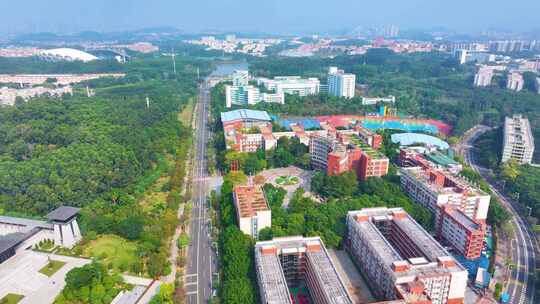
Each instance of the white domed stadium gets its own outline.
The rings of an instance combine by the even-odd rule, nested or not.
[[[80,61],[87,62],[99,59],[98,57],[83,51],[78,50],[69,48],[58,48],[56,49],[44,50],[39,53],[39,57],[46,60],[55,61]]]

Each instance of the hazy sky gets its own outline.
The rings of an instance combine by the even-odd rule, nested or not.
[[[496,28],[524,30],[540,28],[540,0],[192,0],[39,0],[0,0],[0,32],[27,31],[59,31],[64,32],[85,30],[112,31],[158,26],[172,26],[189,31],[198,31],[212,29],[231,31],[294,32],[315,32],[329,30],[349,29],[359,26],[377,26],[395,24],[404,28],[426,28],[441,26],[459,30],[480,30]]]

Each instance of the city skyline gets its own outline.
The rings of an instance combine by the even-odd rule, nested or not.
[[[517,31],[535,30],[539,26],[535,12],[540,11],[540,2],[531,0],[519,0],[511,2],[482,0],[473,2],[458,0],[448,3],[436,3],[432,1],[418,0],[401,1],[385,0],[374,3],[362,3],[350,0],[335,0],[331,6],[321,0],[287,2],[280,0],[267,1],[255,4],[245,0],[234,1],[226,0],[219,2],[204,0],[193,3],[185,3],[168,0],[157,0],[150,7],[145,0],[120,0],[113,3],[102,0],[96,0],[91,2],[73,3],[66,0],[54,0],[54,4],[31,0],[23,4],[11,2],[0,4],[0,9],[11,12],[2,19],[2,32],[9,33],[32,32],[53,32],[64,33],[90,30],[109,32],[131,30],[151,27],[172,26],[188,32],[221,31],[237,31],[264,32],[281,34],[290,33],[343,32],[358,28],[379,27],[393,24],[403,28],[428,28],[441,27],[459,31],[480,31],[494,28]],[[516,8],[520,8],[520,14],[507,14]]]

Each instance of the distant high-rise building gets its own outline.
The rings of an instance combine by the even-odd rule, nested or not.
[[[463,50],[456,50],[454,54],[455,56],[458,60],[460,64],[470,63],[471,62],[484,63],[491,62],[495,61],[495,55],[482,51],[477,51],[465,50],[461,49]]]
[[[491,86],[492,79],[494,74],[492,69],[484,67],[480,67],[475,75],[474,82],[474,86],[479,87]]]
[[[505,162],[511,159],[515,160],[521,164],[531,164],[535,146],[529,120],[519,115],[515,115],[512,117],[506,117],[504,127],[503,149],[501,162]]]
[[[391,26],[386,27],[383,33],[384,36],[387,37],[391,38],[398,37],[399,35],[399,27],[398,27],[394,25],[389,25]]]
[[[235,42],[236,40],[236,36],[233,34],[228,34],[230,35],[226,35],[226,41],[229,42]]]
[[[350,73],[346,73],[342,70],[340,70],[336,67],[330,67],[328,74],[328,93],[333,96],[349,98],[353,98],[355,95],[356,75]]]
[[[521,91],[523,88],[524,84],[524,80],[522,74],[518,72],[510,72],[507,77],[507,86],[506,84],[507,89],[517,91]]]
[[[535,80],[535,89],[538,94],[540,94],[540,79],[538,76]]]

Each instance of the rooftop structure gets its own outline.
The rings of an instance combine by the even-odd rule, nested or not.
[[[71,207],[64,206],[56,209],[47,215],[48,221],[37,220],[4,216],[0,216],[0,263],[5,261],[20,251],[31,247],[46,239],[54,240],[56,245],[71,248],[81,237],[78,225],[76,219],[79,209]]]
[[[311,297],[316,303],[339,304],[353,303],[322,241],[319,237],[310,237],[304,238],[299,236],[295,237],[275,238],[271,241],[258,242],[255,246],[255,260],[257,276],[261,297],[261,302],[271,304],[293,303],[289,291],[289,287],[296,287],[302,281],[306,284]]]
[[[449,144],[442,140],[436,137],[424,134],[418,133],[397,133],[391,135],[391,141],[394,143],[398,143],[402,146],[408,146],[418,144],[424,144],[427,146],[432,146],[436,147],[441,150],[445,150],[449,148]]]
[[[463,303],[466,289],[467,271],[459,264],[451,256],[442,246],[401,208],[369,208],[358,211],[350,211],[347,216],[348,234],[346,244],[347,249],[360,268],[369,285],[377,296],[389,300],[397,300],[401,299],[408,303]]]
[[[515,115],[512,117],[506,117],[505,120],[503,136],[503,149],[501,162],[505,162],[511,159],[515,160],[521,164],[531,164],[535,147],[534,143],[534,139],[528,119],[520,115]]]
[[[262,229],[271,226],[271,212],[263,192],[259,186],[236,186],[233,190],[234,203],[236,208],[239,227],[241,231],[255,238],[258,238],[258,232]]]
[[[55,49],[44,50],[39,52],[39,56],[44,59],[54,61],[80,61],[87,62],[99,59],[99,58],[83,51],[67,48],[59,48]]]
[[[263,111],[259,111],[247,109],[238,109],[240,110],[235,110],[227,112],[221,112],[221,120],[224,125],[238,121],[241,121],[245,123],[254,122],[271,122],[271,119],[267,112]]]

